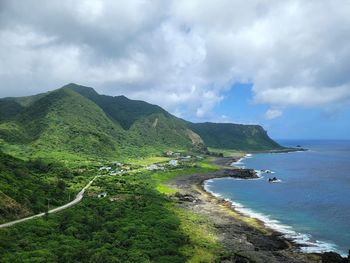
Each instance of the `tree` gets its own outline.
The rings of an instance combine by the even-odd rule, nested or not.
[[[58,180],[57,185],[56,185],[58,189],[62,192],[64,192],[65,188],[66,188],[66,184],[65,181],[61,180]]]

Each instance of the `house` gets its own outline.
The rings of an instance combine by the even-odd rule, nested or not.
[[[169,165],[176,166],[178,165],[178,161],[176,160],[170,160],[169,163]]]
[[[156,164],[152,164],[147,167],[147,168],[149,171],[158,170],[159,168]]]
[[[103,192],[99,193],[97,197],[99,198],[103,198],[107,196],[107,193],[106,192]]]
[[[104,170],[109,171],[113,168],[104,166],[100,168],[99,167],[99,171],[103,171]]]
[[[166,156],[171,156],[175,153],[171,151],[167,151],[166,154]]]
[[[164,170],[164,167],[156,164],[152,164],[148,166],[147,169],[147,170],[151,171],[158,170]]]

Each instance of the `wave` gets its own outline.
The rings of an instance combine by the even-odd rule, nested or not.
[[[236,161],[231,163],[231,166],[236,166],[243,169],[245,168],[243,161],[243,160],[248,158],[252,158],[254,156],[251,154],[245,154],[245,155]]]
[[[243,215],[252,218],[254,218],[262,222],[266,227],[271,229],[280,233],[287,239],[292,241],[297,244],[302,252],[309,253],[321,253],[330,251],[334,251],[340,254],[345,257],[346,255],[337,249],[337,246],[333,243],[322,241],[317,240],[313,239],[311,235],[297,232],[291,226],[283,224],[279,221],[274,219],[270,216],[253,210],[247,207],[240,203],[234,201],[228,198],[224,198],[221,194],[210,191],[211,185],[215,180],[219,180],[223,178],[218,178],[205,181],[203,186],[206,191],[210,193],[214,196],[221,199],[228,201],[232,204],[232,208]],[[233,178],[229,179],[241,180],[245,180],[247,179]]]
[[[268,181],[270,183],[280,183],[283,181],[279,179],[276,180]]]

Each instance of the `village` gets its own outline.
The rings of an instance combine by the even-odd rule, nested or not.
[[[191,167],[196,167],[196,161],[202,160],[204,157],[199,155],[193,156],[188,153],[184,153],[176,152],[168,150],[169,151],[164,152],[161,161],[147,164],[141,164],[123,163],[118,161],[114,161],[109,163],[104,164],[98,168],[99,176],[119,176],[121,177],[131,173],[135,174],[140,173],[147,171],[154,172],[163,172],[178,169],[178,170]],[[98,198],[103,198],[107,196],[108,192],[99,192],[94,194]]]

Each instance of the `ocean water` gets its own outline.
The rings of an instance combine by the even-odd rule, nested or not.
[[[287,237],[300,244],[303,251],[311,252],[336,251],[346,256],[350,247],[350,141],[280,141],[281,145],[290,146],[300,145],[310,151],[303,152],[267,154],[258,154],[248,155],[235,165],[258,170],[269,170],[273,173],[261,173],[261,178],[250,180],[241,180],[230,178],[223,178],[205,181],[205,188],[216,195],[232,201],[237,210],[246,215],[260,219],[268,226],[283,233]],[[268,183],[267,179],[274,176],[281,180],[277,183]]]

